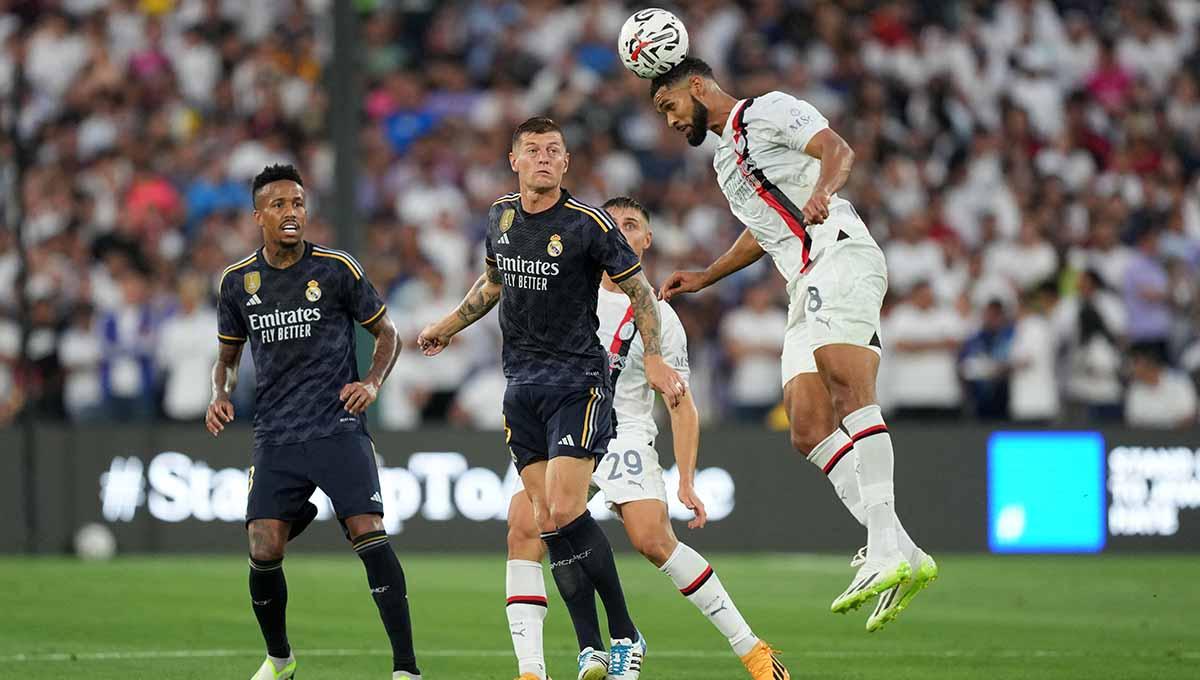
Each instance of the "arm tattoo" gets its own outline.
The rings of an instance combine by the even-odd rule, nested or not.
[[[643,339],[645,355],[661,355],[660,315],[655,294],[643,272],[618,284],[629,297],[633,309],[635,324]]]
[[[401,348],[401,344],[394,324],[386,313],[368,329],[375,338],[375,345],[371,365],[364,382],[372,382],[380,387],[390,374],[394,366]]]
[[[214,366],[212,376],[212,388],[214,396],[228,396],[237,386],[237,370],[245,343],[234,344],[220,343],[218,359]]]
[[[457,320],[465,328],[487,314],[500,300],[502,277],[498,268],[493,265],[488,265],[485,273],[479,277],[459,306],[456,311]]]

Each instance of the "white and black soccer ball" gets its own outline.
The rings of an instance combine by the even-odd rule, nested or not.
[[[659,8],[647,8],[639,11],[630,16],[623,25],[618,38],[618,52],[625,67],[641,78],[652,78],[666,73],[687,56],[689,45],[688,33],[682,21],[672,13]]]

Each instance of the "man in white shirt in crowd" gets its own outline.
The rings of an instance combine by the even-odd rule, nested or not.
[[[1011,419],[1028,423],[1050,423],[1059,417],[1061,403],[1056,377],[1057,342],[1050,314],[1057,300],[1054,283],[1045,283],[1024,297],[1015,329],[1010,353],[1012,365],[1009,411]]]
[[[1127,394],[1125,406],[1125,417],[1127,424],[1136,427],[1159,428],[1165,429],[1176,428],[1180,429],[1195,425],[1197,420],[1197,390],[1189,377],[1164,365],[1153,351],[1134,351],[1132,362],[1132,378]]]
[[[158,365],[165,378],[164,411],[169,418],[176,420],[199,420],[206,412],[211,396],[211,389],[208,381],[217,352],[209,336],[217,321],[216,311],[206,300],[206,280],[194,274],[184,274],[178,284],[179,309],[162,325],[158,347]]]
[[[965,325],[956,310],[951,305],[938,303],[928,280],[916,282],[906,303],[898,306],[887,320],[883,335],[888,339],[884,360],[892,363],[892,395],[896,416],[932,419],[957,417],[961,414],[962,393],[957,371],[957,358],[965,333]]]
[[[725,316],[721,326],[722,343],[732,362],[730,393],[736,418],[748,422],[760,422],[782,397],[782,389],[778,379],[779,356],[783,349],[783,338],[787,325],[787,315],[773,303],[771,290],[765,283],[747,289],[742,305]]]

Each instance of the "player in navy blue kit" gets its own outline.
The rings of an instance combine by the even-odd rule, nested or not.
[[[575,200],[560,184],[570,162],[561,129],[549,118],[535,117],[520,125],[514,133],[509,159],[521,191],[498,198],[489,211],[484,272],[455,311],[423,330],[418,341],[426,356],[436,355],[461,331],[499,304],[503,344],[503,365],[508,384],[503,403],[507,444],[533,504],[535,518],[547,547],[555,580],[572,618],[581,650],[579,661],[579,679],[637,678],[646,645],[629,616],[608,540],[586,508],[588,487],[593,471],[614,433],[607,353],[597,338],[597,304],[600,279],[605,271],[630,298],[635,322],[644,340],[648,383],[675,404],[686,388],[681,378],[662,358],[659,311],[655,295],[641,270],[641,263],[607,212]],[[603,601],[611,637],[611,653],[605,653],[594,602],[597,591]]]
[[[285,620],[287,592],[282,566],[286,542],[312,520],[316,508],[307,500],[318,486],[327,494],[367,572],[368,582],[393,648],[393,678],[421,678],[415,660],[404,573],[382,526],[383,507],[373,444],[367,431],[365,412],[394,365],[401,345],[383,302],[358,263],[349,254],[304,241],[307,212],[302,178],[292,165],[266,167],[253,181],[254,219],[263,232],[263,247],[224,270],[219,287],[219,357],[213,372],[213,396],[205,423],[215,437],[235,418],[229,395],[236,385],[236,370],[246,341],[250,343],[257,374],[254,444],[246,517],[250,548],[250,591],[253,608],[266,642],[268,657],[250,680],[282,680],[294,677],[297,664],[287,638]],[[374,357],[366,378],[360,380],[355,353],[355,322],[375,336]]]

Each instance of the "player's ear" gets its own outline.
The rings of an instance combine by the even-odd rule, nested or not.
[[[564,151],[563,158],[564,167],[563,169],[565,173],[569,167],[570,161],[570,156],[569,152]]]
[[[705,94],[707,90],[707,84],[704,78],[698,75],[692,75],[689,80],[689,92],[693,97],[698,98]]]
[[[513,172],[517,172],[518,171],[516,163],[516,157],[514,153],[510,151],[508,158],[510,162],[510,167]]]
[[[653,240],[653,233],[647,226],[645,233],[644,240],[645,238],[645,244],[643,250],[649,249],[652,244]]]

